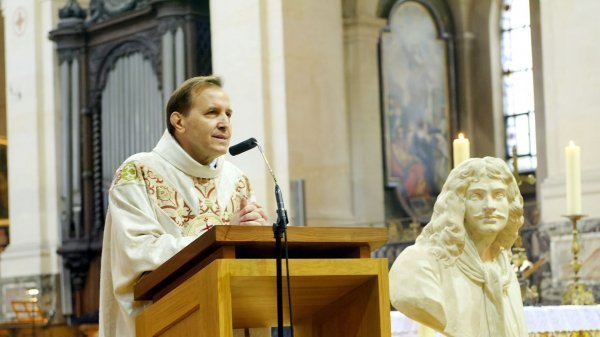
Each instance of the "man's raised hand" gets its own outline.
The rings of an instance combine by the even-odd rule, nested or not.
[[[264,209],[259,204],[254,202],[249,204],[246,198],[243,198],[240,203],[240,210],[234,214],[230,222],[231,225],[249,225],[262,226],[269,225],[268,221],[268,217]]]

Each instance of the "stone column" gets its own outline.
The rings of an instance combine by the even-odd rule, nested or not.
[[[214,73],[223,77],[225,90],[230,96],[233,112],[233,132],[232,145],[250,137],[256,138],[263,146],[267,156],[276,174],[288,206],[289,200],[288,150],[286,93],[287,77],[284,68],[283,14],[281,0],[227,0],[210,2],[212,51]],[[250,178],[259,203],[267,207],[268,214],[274,219],[276,207],[274,197],[273,183],[261,156],[255,149],[251,151],[229,159],[245,171]]]
[[[381,123],[381,116],[378,45],[381,30],[385,25],[385,20],[375,17],[376,4],[371,0],[372,6],[350,16],[344,18],[344,35],[346,98],[349,122],[352,189],[352,201],[355,219],[355,224],[384,226],[384,200],[382,142]]]

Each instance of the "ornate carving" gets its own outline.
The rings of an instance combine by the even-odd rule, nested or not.
[[[59,65],[66,61],[69,62],[80,56],[80,51],[84,46],[84,40],[86,31],[84,18],[86,14],[84,10],[79,5],[76,0],[71,0],[69,3],[59,10],[60,21],[59,21],[57,29],[52,30],[49,34],[49,38],[57,43],[57,51],[59,59]]]
[[[60,49],[57,51],[58,55],[59,64],[61,64],[64,62],[70,62],[79,57],[80,53],[80,49]]]
[[[130,39],[124,42],[112,43],[106,44],[94,49],[90,54],[89,70],[91,101],[92,106],[99,103],[101,94],[106,82],[109,70],[113,67],[117,59],[125,55],[136,52],[141,52],[146,59],[150,60],[154,71],[160,80],[162,74],[161,70],[160,47],[160,37],[155,30],[149,30],[137,34]]]
[[[145,8],[150,5],[148,0],[92,0],[90,7],[90,19],[89,24],[104,21],[112,17],[119,15],[128,11],[136,10]]]
[[[59,18],[61,19],[74,18],[85,19],[86,15],[87,15],[85,10],[81,8],[82,7],[78,4],[77,0],[69,0],[69,2],[63,7],[59,10]]]
[[[116,14],[132,9],[136,4],[136,2],[140,2],[141,1],[131,0],[104,0],[101,2],[103,2],[105,10],[109,13]]]
[[[73,290],[77,291],[83,289],[88,271],[90,262],[92,259],[92,254],[90,254],[89,243],[84,239],[77,239],[64,242],[62,246],[58,249],[58,254],[62,255],[63,262],[66,268],[70,270],[71,274],[71,279]]]
[[[103,227],[104,219],[103,203],[102,180],[102,139],[100,102],[97,101],[92,112],[92,168],[93,190],[93,223],[92,234],[100,234]],[[101,235],[94,236],[94,246],[101,248],[102,239]]]
[[[91,23],[99,21],[106,19],[107,18],[102,18],[102,14],[103,12],[102,8],[103,6],[101,1],[99,0],[91,0],[90,7],[90,18],[89,22]]]
[[[185,23],[185,18],[182,16],[166,16],[168,17],[161,18],[159,24],[158,28],[158,32],[162,35],[165,33],[169,31],[170,32],[175,33],[177,29],[181,27],[183,28]]]

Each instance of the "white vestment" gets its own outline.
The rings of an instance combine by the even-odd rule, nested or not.
[[[202,165],[189,156],[166,130],[153,152],[136,154],[127,159],[117,171],[109,192],[109,203],[104,232],[101,268],[100,295],[100,337],[135,337],[135,317],[148,302],[133,301],[133,286],[143,273],[154,270],[212,226],[227,224],[234,213],[239,211],[241,200],[246,198],[249,204],[254,201],[248,179],[237,167],[221,158],[209,166]]]
[[[509,255],[505,250],[501,250],[495,260],[490,262],[482,262],[472,241],[467,237],[464,251],[455,262],[448,266],[436,258],[427,244],[418,243],[405,249],[398,257],[391,268],[389,276],[390,284],[390,298],[393,306],[408,317],[441,332],[450,337],[527,337],[522,301],[518,282],[510,264]]]

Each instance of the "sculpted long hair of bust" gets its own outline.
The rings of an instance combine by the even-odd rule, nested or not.
[[[415,243],[428,245],[435,256],[447,264],[452,264],[463,252],[467,233],[464,226],[466,193],[469,185],[484,176],[504,182],[507,187],[507,197],[509,204],[509,214],[507,223],[504,229],[500,232],[492,245],[492,249],[497,253],[501,248],[508,249],[513,245],[518,235],[518,231],[523,223],[523,199],[513,175],[504,161],[500,159],[491,157],[473,158],[465,161],[451,171],[434,206],[432,218]]]

